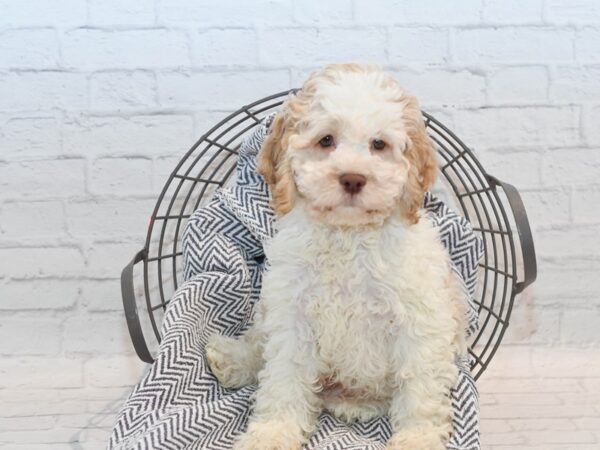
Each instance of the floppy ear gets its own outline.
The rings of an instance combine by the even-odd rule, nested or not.
[[[417,116],[408,131],[409,141],[409,146],[404,154],[410,165],[406,184],[402,196],[402,212],[405,218],[411,223],[418,223],[418,211],[422,206],[425,194],[435,182],[438,171],[437,155],[432,142],[427,133],[425,125],[421,114],[417,106]]]
[[[265,179],[268,185],[273,188],[276,183],[276,169],[278,161],[282,152],[281,140],[284,132],[284,119],[282,114],[278,113],[273,119],[270,125],[266,139],[263,141],[262,146],[258,154],[258,159],[257,170]]]
[[[276,115],[271,124],[268,135],[263,143],[258,155],[257,171],[265,178],[265,180],[271,189],[272,194],[273,208],[278,215],[282,215],[290,211],[293,207],[295,195],[295,187],[289,162],[286,157],[288,134],[287,136],[284,114],[280,112]]]

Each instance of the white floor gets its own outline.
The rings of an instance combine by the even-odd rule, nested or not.
[[[481,436],[483,449],[526,450],[600,450],[600,349],[573,350],[559,349],[512,350],[505,346],[479,381],[481,412]]]
[[[503,347],[488,370],[477,383],[480,390],[482,447],[486,450],[600,450],[600,349],[573,350],[559,349],[520,349],[512,347]],[[114,387],[46,389],[33,387],[17,389],[0,389],[0,448],[13,450],[103,449],[115,417],[130,388]]]

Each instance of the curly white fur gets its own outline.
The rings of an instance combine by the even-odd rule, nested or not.
[[[389,413],[394,431],[388,449],[419,450],[442,450],[452,430],[450,390],[457,378],[456,355],[465,353],[463,295],[437,231],[428,220],[409,220],[401,214],[412,161],[403,153],[412,143],[404,122],[397,119],[406,113],[406,104],[392,103],[376,77],[368,70],[369,76],[354,75],[336,88],[328,85],[315,95],[304,126],[289,137],[285,150],[294,185],[293,204],[277,221],[277,234],[264,246],[269,265],[264,275],[260,301],[257,305],[253,325],[240,339],[215,335],[207,344],[207,358],[213,372],[226,387],[238,387],[258,381],[255,408],[247,431],[236,441],[236,449],[299,449],[313,430],[323,407],[346,421],[363,420]],[[349,195],[339,184],[340,173],[360,173],[369,180],[360,193]],[[334,150],[314,148],[314,136],[333,133],[338,144]],[[389,144],[388,154],[369,150],[369,141],[375,136],[384,136]],[[377,111],[399,114],[394,120]],[[312,120],[325,114],[332,121]]]

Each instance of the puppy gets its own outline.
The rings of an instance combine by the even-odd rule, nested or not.
[[[417,101],[389,75],[373,65],[334,64],[312,73],[299,92],[290,95],[271,124],[270,131],[258,155],[258,167],[271,189],[273,207],[278,217],[276,235],[264,246],[268,264],[263,277],[261,300],[257,303],[253,326],[240,338],[212,336],[205,350],[211,370],[224,386],[234,388],[258,382],[254,409],[246,432],[238,438],[235,449],[299,450],[315,427],[323,408],[344,421],[366,420],[389,413],[393,431],[387,449],[418,450],[443,450],[452,430],[451,390],[458,374],[455,357],[466,353],[464,295],[437,230],[422,214],[423,196],[433,183],[437,174],[436,154],[429,139]]]

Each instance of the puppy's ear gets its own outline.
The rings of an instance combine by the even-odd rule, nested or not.
[[[295,187],[289,162],[286,157],[287,143],[286,122],[284,114],[280,112],[274,118],[269,129],[269,133],[263,143],[258,155],[258,159],[257,170],[264,178],[271,189],[273,202],[273,208],[278,215],[282,215],[290,211],[293,207],[295,196]]]
[[[257,170],[265,179],[268,185],[273,188],[276,183],[276,168],[283,152],[281,142],[285,130],[284,123],[284,118],[282,113],[278,113],[273,119],[270,125],[267,136],[263,143],[257,158],[258,159]]]
[[[435,182],[438,171],[437,155],[430,137],[428,136],[422,115],[415,100],[414,120],[408,129],[409,145],[404,154],[409,163],[408,177],[402,197],[402,212],[405,218],[411,223],[418,223],[418,211],[422,206],[425,194]]]

